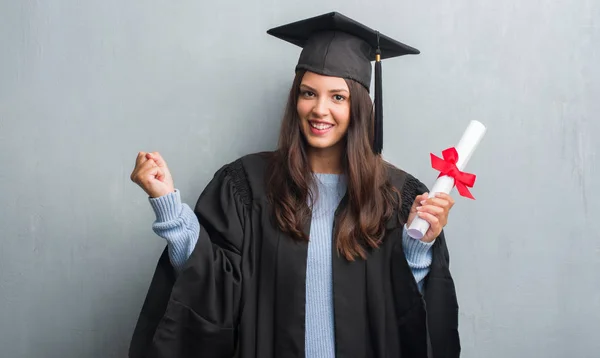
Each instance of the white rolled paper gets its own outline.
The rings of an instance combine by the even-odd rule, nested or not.
[[[475,120],[471,120],[459,142],[455,148],[458,154],[458,160],[456,164],[458,170],[463,171],[476,148],[485,134],[486,128],[483,124]],[[435,193],[444,193],[449,194],[454,186],[454,178],[443,175],[436,180],[429,193],[429,197],[435,197]],[[425,220],[417,216],[412,222],[407,231],[408,235],[415,239],[422,239],[429,228],[429,223]]]

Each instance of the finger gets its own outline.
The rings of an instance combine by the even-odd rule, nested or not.
[[[135,163],[135,165],[130,175],[130,180],[134,181],[132,182],[137,182],[136,176],[138,175],[141,165],[147,160],[145,157],[146,153],[144,152],[138,152]]]
[[[146,153],[145,157],[146,157],[147,160],[150,160],[156,163],[155,157],[151,154],[153,153]]]
[[[449,205],[453,206],[455,202],[451,195],[441,192],[443,193],[436,193],[435,197],[438,198],[445,200],[446,200],[451,204]]]
[[[443,214],[447,211],[445,208],[433,205],[425,205],[417,207],[417,211],[421,212],[425,212],[438,216]]]
[[[156,152],[149,153],[151,157],[152,157],[159,167],[166,167],[166,162],[161,155],[157,152]]]
[[[447,223],[448,219],[448,209],[445,209],[437,206],[429,205],[429,206],[418,207],[418,212],[422,212],[430,214],[434,216],[438,219],[438,222],[440,227],[444,227]]]
[[[145,156],[146,156],[147,153],[143,152],[139,152],[136,159],[136,166],[138,166],[140,165],[147,160]]]
[[[451,205],[450,202],[444,199],[435,197],[436,198],[429,198],[421,202],[421,205],[433,205],[449,209]]]
[[[439,226],[440,222],[438,218],[436,216],[429,213],[420,211],[417,215],[429,223],[432,228],[436,228]]]
[[[146,160],[146,161],[139,165],[136,169],[132,175],[132,179],[133,181],[138,182],[142,180],[148,173],[148,171],[154,168],[158,168],[158,167],[154,161],[150,160]]]
[[[163,181],[165,177],[165,174],[163,169],[159,167],[155,167],[156,170],[155,175],[154,173],[156,179],[160,181]]]
[[[164,178],[164,174],[160,167],[154,166],[156,167],[151,167],[139,173],[139,183],[142,187],[149,188],[156,184],[156,180],[162,182],[161,178]]]
[[[416,196],[411,207],[411,211],[414,212],[418,206],[422,205],[421,202],[425,201],[428,197],[429,193],[423,193],[423,194]]]
[[[158,166],[155,160],[153,159],[148,159],[147,161],[152,163],[152,167],[158,167]]]

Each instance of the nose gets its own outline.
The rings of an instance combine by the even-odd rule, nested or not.
[[[328,109],[326,100],[322,99],[317,99],[319,100],[316,100],[314,105],[312,109],[312,112],[315,117],[320,118],[324,117],[328,114],[329,110]]]

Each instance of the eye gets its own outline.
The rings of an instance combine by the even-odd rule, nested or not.
[[[335,97],[333,97],[335,101],[340,102],[345,100],[346,98],[344,96],[337,94],[335,95],[333,96]]]
[[[303,90],[305,91],[301,91],[301,96],[307,98],[313,97],[316,95],[312,92],[307,90]]]

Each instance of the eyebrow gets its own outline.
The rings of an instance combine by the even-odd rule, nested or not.
[[[342,92],[349,93],[349,91],[345,89],[332,89],[334,90],[330,90],[329,93],[337,93]],[[304,88],[313,92],[318,92],[318,91],[311,87],[305,84],[301,84],[300,87]]]

